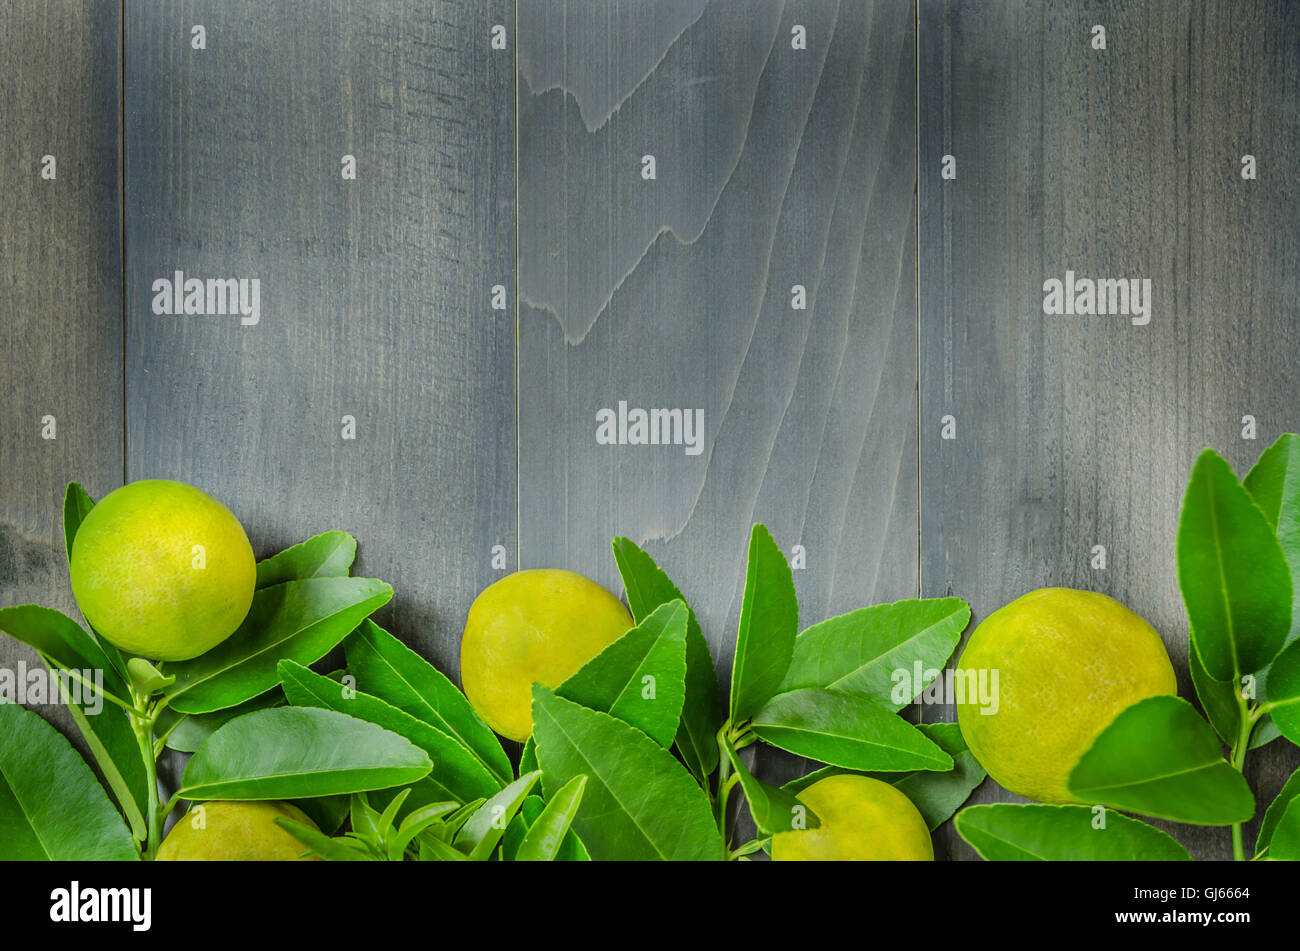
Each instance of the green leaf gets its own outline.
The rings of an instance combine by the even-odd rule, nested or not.
[[[154,731],[162,738],[166,747],[175,751],[192,753],[218,729],[236,717],[256,711],[285,705],[286,701],[281,691],[273,689],[239,705],[204,714],[181,714],[166,708],[161,712]]]
[[[951,770],[954,764],[952,758],[914,726],[891,711],[860,695],[817,689],[801,689],[777,695],[753,716],[752,729],[759,738],[777,747],[827,764],[858,770],[894,771],[915,770]]]
[[[366,721],[404,738],[427,753],[433,764],[432,771],[419,783],[423,788],[416,802],[444,801],[450,799],[460,802],[493,795],[504,786],[466,749],[453,737],[376,697],[345,687],[298,664],[287,660],[281,662],[279,670],[285,695],[294,706],[328,709]]]
[[[1192,642],[1207,673],[1216,680],[1237,682],[1242,674],[1253,673],[1268,665],[1283,645],[1291,625],[1292,584],[1290,570],[1273,529],[1225,460],[1211,450],[1204,450],[1194,466],[1185,497],[1178,533],[1177,554],[1179,583],[1190,622]]]
[[[0,609],[0,632],[5,634],[33,648],[55,666],[77,672],[103,670],[104,693],[129,704],[130,690],[98,642],[74,621],[56,610],[33,604],[27,604]]]
[[[826,767],[786,784],[784,789],[797,793],[823,778],[844,773],[864,775],[893,785],[905,794],[917,807],[932,832],[955,813],[986,777],[986,772],[969,750],[956,723],[919,724],[917,728],[953,758],[954,768],[948,771],[867,772],[848,770],[838,767]]]
[[[166,695],[173,709],[188,713],[205,713],[240,704],[273,688],[278,682],[277,662],[286,658],[308,666],[323,657],[373,612],[392,598],[392,587],[381,581],[359,578],[319,578],[284,583],[255,592],[250,613],[235,634],[205,654],[184,662],[164,664],[163,672],[178,677]]]
[[[414,839],[426,830],[444,822],[447,816],[458,808],[458,804],[453,801],[427,804],[408,813],[390,840],[388,856],[391,861],[399,861],[404,859],[407,850]]]
[[[76,860],[80,861],[133,860],[139,858],[131,835],[93,773],[69,742],[37,715],[14,703],[0,703],[0,831],[0,860]]]
[[[321,831],[329,836],[337,833],[349,815],[349,799],[345,794],[292,800],[291,803],[312,819]]]
[[[63,512],[63,521],[67,559],[70,565],[74,539],[80,526],[95,504],[83,487],[75,482],[70,482],[66,488]],[[98,644],[111,663],[119,678],[125,681],[127,676],[125,660],[117,647],[100,636],[92,627],[90,631],[92,637]]]
[[[635,620],[640,623],[661,605],[674,601],[687,603],[686,670],[683,710],[675,741],[677,749],[688,768],[702,784],[718,767],[719,753],[715,738],[723,720],[716,670],[709,647],[694,613],[676,586],[647,553],[626,538],[616,538],[613,543],[613,551],[625,588],[628,604]]]
[[[146,814],[149,808],[148,785],[149,781],[144,759],[128,713],[114,704],[105,703],[97,714],[88,714],[82,706],[66,696],[64,702],[130,827],[132,836],[142,843],[147,837]]]
[[[1080,805],[992,804],[968,807],[957,814],[954,825],[959,835],[985,859],[992,861],[1044,861],[1057,860],[1154,861],[1191,860],[1186,849],[1166,833],[1142,822],[1109,810],[1104,811],[1104,828],[1095,828],[1096,815],[1092,807]]]
[[[1291,803],[1300,796],[1300,770],[1296,770],[1291,776],[1266,810],[1260,825],[1254,853],[1258,855],[1268,848],[1275,830]]]
[[[261,561],[257,565],[256,587],[260,589],[285,582],[327,577],[347,577],[355,557],[358,544],[354,537],[343,531],[328,531],[308,539]]]
[[[0,631],[36,649],[49,669],[74,671],[94,683],[95,672],[102,672],[104,697],[98,697],[83,684],[59,681],[60,693],[136,839],[143,839],[146,833],[144,815],[148,801],[146,770],[139,744],[127,713],[107,698],[111,695],[126,703],[131,693],[112,660],[99,642],[72,620],[59,612],[37,605],[21,605],[0,610]],[[87,714],[86,707],[101,708],[97,714]]]
[[[535,743],[531,734],[523,744],[518,769],[518,774],[522,775],[538,768]]]
[[[896,711],[911,702],[925,687],[924,673],[941,669],[957,645],[970,619],[970,607],[958,598],[913,599],[859,609],[812,626],[796,637],[791,664],[781,689],[823,688],[863,694],[881,705]],[[907,670],[912,685],[911,696],[896,697],[894,672]],[[919,666],[923,676],[911,676],[914,666]]]
[[[142,657],[132,657],[127,662],[127,672],[138,696],[143,697],[148,697],[172,685],[175,681],[175,676],[164,676],[152,663]]]
[[[594,859],[636,860],[641,859],[691,860],[722,859],[723,846],[706,793],[672,755],[639,730],[607,714],[585,708],[556,696],[554,692],[535,684],[533,691],[534,735],[546,793],[549,798],[574,777],[585,774],[588,778],[583,807],[574,820],[574,827]]]
[[[1300,639],[1291,642],[1274,660],[1267,674],[1266,686],[1269,714],[1280,733],[1296,744],[1300,744]]]
[[[1123,710],[1083,755],[1066,780],[1070,793],[1082,802],[1101,804],[1119,809],[1190,824],[1226,825],[1251,819],[1255,803],[1245,779],[1222,758],[1221,745],[1210,727],[1186,700],[1164,694],[1145,699]]]
[[[579,811],[587,780],[585,775],[572,778],[554,793],[539,815],[531,822],[515,855],[516,861],[553,861],[560,858],[574,819]]]
[[[666,748],[670,747],[677,732],[684,698],[687,610],[683,602],[675,601],[658,608],[647,618],[604,649],[555,689],[557,695],[592,709],[608,713],[640,729]]]
[[[278,817],[273,821],[304,845],[304,852],[310,852],[327,861],[373,861],[377,859],[364,844],[350,837],[331,837],[294,820]]]
[[[519,847],[528,831],[544,810],[545,804],[540,796],[533,794],[526,798],[518,813],[511,821],[502,839],[501,848],[501,857],[503,861],[515,861]],[[554,861],[589,861],[590,857],[585,847],[571,827],[566,835]]]
[[[1244,484],[1274,530],[1290,568],[1294,589],[1300,576],[1300,434],[1286,433],[1262,454],[1244,480]],[[1300,611],[1295,608],[1295,593],[1293,589],[1292,635],[1300,634]]]
[[[540,772],[534,771],[515,780],[486,801],[465,823],[455,837],[454,846],[474,861],[486,861],[495,849],[509,823],[541,776]]]
[[[725,740],[726,752],[738,777],[756,827],[762,836],[770,836],[780,832],[820,827],[820,821],[810,808],[799,800],[795,792],[785,788],[773,786],[754,777],[745,766],[731,741]]]
[[[75,482],[69,482],[66,488],[63,510],[63,523],[65,538],[65,550],[70,561],[74,540],[80,526],[95,504],[89,495],[81,485]]]
[[[189,759],[176,798],[201,801],[218,799],[237,800],[293,799],[342,794],[406,785],[427,776],[432,765],[427,754],[404,738],[372,723],[329,710],[305,707],[283,707],[251,713],[223,726]]]
[[[1277,860],[1300,861],[1300,806],[1294,798],[1287,806],[1273,829],[1268,849],[1267,858]]]
[[[345,644],[349,669],[363,689],[403,711],[428,723],[455,739],[479,761],[487,771],[499,780],[498,788],[509,783],[514,775],[511,765],[498,739],[452,682],[434,667],[392,635],[372,622],[367,622],[350,635]]]
[[[792,573],[783,553],[763,524],[755,524],[752,529],[731,681],[730,718],[735,725],[748,720],[780,690],[791,663],[798,626],[798,608]]]
[[[1188,661],[1192,682],[1205,715],[1218,734],[1227,745],[1231,746],[1237,742],[1241,724],[1239,705],[1237,699],[1237,681],[1219,681],[1212,678],[1205,670],[1197,651],[1189,650]]]

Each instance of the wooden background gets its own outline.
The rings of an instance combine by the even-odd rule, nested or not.
[[[1183,667],[1187,627],[1173,576],[1173,528],[1187,470],[1201,445],[1216,445],[1242,470],[1280,431],[1300,429],[1296,162],[1300,8],[1283,0],[1118,3],[904,0],[414,0],[289,2],[12,0],[0,9],[0,68],[13,82],[0,107],[0,165],[9,187],[0,227],[0,369],[8,396],[0,417],[0,604],[35,600],[71,611],[58,516],[64,482],[75,477],[97,497],[126,480],[159,476],[196,481],[233,508],[262,554],[331,527],[361,539],[360,569],[398,589],[381,620],[453,675],[467,605],[493,579],[492,546],[504,546],[509,565],[572,567],[618,589],[609,540],[625,534],[647,546],[692,598],[719,660],[730,656],[750,521],[766,521],[785,550],[804,546],[808,568],[795,573],[805,624],[869,602],[954,593],[971,600],[977,618],[1030,588],[1049,583],[1103,589],[1150,617]],[[1044,317],[1041,282],[1068,269],[1091,276],[1152,278],[1156,293],[1149,327],[1115,317]],[[151,314],[151,283],[179,268],[188,276],[260,278],[262,320]],[[596,445],[594,414],[617,404],[704,409],[705,448]],[[1279,742],[1251,756],[1265,798],[1297,764],[1296,749]],[[1228,832],[1178,829],[1200,858],[1228,855]],[[940,853],[973,857],[951,832],[940,832]],[[799,767],[771,756],[759,767],[776,779]],[[1258,157],[1259,181],[1239,177],[1244,153]],[[1106,571],[1088,567],[1094,544],[1107,546]],[[38,174],[45,153],[59,159],[55,182]],[[1090,48],[1092,25],[1106,25],[1107,50]],[[1245,414],[1258,419],[1259,439],[1240,439]],[[957,179],[939,178],[941,156],[956,157]],[[957,439],[939,439],[944,414],[957,418]],[[357,181],[339,175],[345,154],[357,156]],[[57,440],[40,438],[45,414],[57,416]],[[207,50],[190,48],[193,25],[206,27]],[[509,308],[491,309],[492,286],[504,286]],[[341,439],[342,416],[356,417],[357,439]],[[808,308],[792,309],[792,286],[806,287]],[[0,643],[0,663],[33,656]]]

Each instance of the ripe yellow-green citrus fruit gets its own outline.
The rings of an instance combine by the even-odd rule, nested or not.
[[[76,533],[71,553],[70,576],[74,595],[88,622],[110,642],[132,654],[163,661],[185,660],[206,652],[234,632],[250,610],[256,579],[256,561],[245,532],[233,514],[209,495],[185,483],[163,480],[134,481],[107,495],[89,512]]]
[[[308,848],[275,823],[276,817],[284,817],[319,831],[313,821],[296,807],[288,803],[267,801],[216,801],[197,806],[177,822],[160,847],[156,857],[160,861],[298,861]]]
[[[1049,803],[1074,802],[1066,786],[1069,773],[1100,734],[1123,709],[1149,696],[1176,693],[1176,678],[1163,642],[1151,625],[1121,603],[1100,593],[1051,587],[1030,592],[990,615],[975,630],[957,665],[959,671],[997,671],[997,712],[985,715],[976,697],[957,704],[959,725],[971,752],[1002,787],[1031,799]]]
[[[797,797],[813,811],[820,824],[815,828],[777,833],[772,839],[771,856],[774,861],[933,861],[933,845],[926,822],[909,798],[892,785],[865,776],[844,774],[831,776],[818,781],[799,793]]]
[[[470,608],[461,646],[461,677],[466,696],[485,721],[500,735],[523,742],[531,732],[531,685],[557,686],[632,627],[632,620],[621,602],[601,586],[579,574],[563,570],[525,570],[509,575],[485,589]]]

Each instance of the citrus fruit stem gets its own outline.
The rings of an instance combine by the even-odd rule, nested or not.
[[[159,808],[156,759],[154,753],[153,728],[156,717],[146,711],[138,710],[130,717],[145,767],[148,802],[146,815],[147,831],[147,841],[144,845],[143,858],[153,859],[162,840],[161,831],[161,816]]]

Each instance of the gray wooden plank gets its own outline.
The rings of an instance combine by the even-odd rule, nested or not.
[[[911,2],[681,2],[636,15],[626,4],[600,15],[600,4],[524,0],[519,13],[520,534],[523,565],[567,567],[622,590],[608,544],[622,534],[644,545],[681,587],[699,614],[725,680],[729,675],[751,521],[765,521],[785,549],[806,547],[807,569],[795,572],[804,624],[875,601],[914,596],[917,588],[914,212],[914,10]],[[597,445],[597,411],[628,407],[704,409],[706,429],[700,455],[679,446]],[[791,287],[806,286],[808,309],[793,310]],[[792,49],[794,26],[807,27],[807,50]],[[642,157],[655,155],[657,179],[642,179]]]
[[[1162,631],[1188,697],[1186,620],[1176,584],[1174,549],[1177,517],[1189,467],[1201,446],[1216,446],[1243,472],[1279,433],[1300,428],[1295,371],[1300,352],[1296,272],[1300,203],[1295,189],[1300,7],[1282,2],[944,2],[920,0],[919,17],[922,590],[927,596],[953,592],[972,601],[977,619],[1030,589],[1050,584],[1101,590],[1131,606]],[[1150,324],[1137,327],[1123,317],[1044,316],[1042,282],[1069,269],[1090,277],[1150,277],[1155,289]],[[1295,749],[1280,741],[1253,756],[1247,770],[1266,803],[1298,761]],[[1199,858],[1230,856],[1228,830],[1174,828]],[[1259,158],[1259,181],[1242,181],[1239,160],[1248,152]],[[1108,568],[1092,571],[1088,554],[1096,543],[1107,546]],[[939,175],[942,155],[956,156],[958,178],[945,182]],[[1091,49],[1090,29],[1098,23],[1107,29],[1107,50]],[[1258,418],[1258,440],[1240,438],[1245,414]],[[957,439],[941,440],[940,418],[956,416]],[[951,833],[947,844],[959,858],[974,854]],[[977,795],[983,802],[1005,797],[989,783]],[[949,710],[926,712],[928,719],[953,718]]]
[[[259,555],[331,527],[352,531],[362,544],[357,572],[391,581],[397,596],[379,618],[454,678],[465,614],[474,595],[492,580],[491,547],[500,544],[515,562],[514,313],[490,308],[493,284],[513,296],[514,97],[513,4],[504,0],[313,4],[308,17],[297,2],[131,1],[126,4],[127,468],[129,478],[173,477],[199,484],[229,505],[245,524]],[[246,326],[235,316],[158,316],[152,311],[153,282],[180,269],[190,277],[260,279],[260,323]],[[342,156],[357,157],[356,181],[342,179]],[[194,26],[206,28],[206,51],[191,48]],[[503,26],[507,49],[491,49],[493,26]],[[356,440],[342,439],[344,415],[356,419]]]
[[[0,605],[37,602],[78,616],[68,583],[61,514],[65,483],[79,480],[95,497],[117,487],[122,477],[122,355],[119,154],[121,20],[117,5],[16,0],[0,5],[0,73],[6,77],[6,93],[0,100],[0,165],[6,182],[0,226],[0,375],[5,393],[0,420]],[[0,638],[0,666],[41,665],[35,653],[6,638]],[[62,709],[33,705],[74,738],[77,731]],[[54,156],[54,179],[43,178],[43,157]],[[45,416],[54,417],[53,439],[43,438]]]

